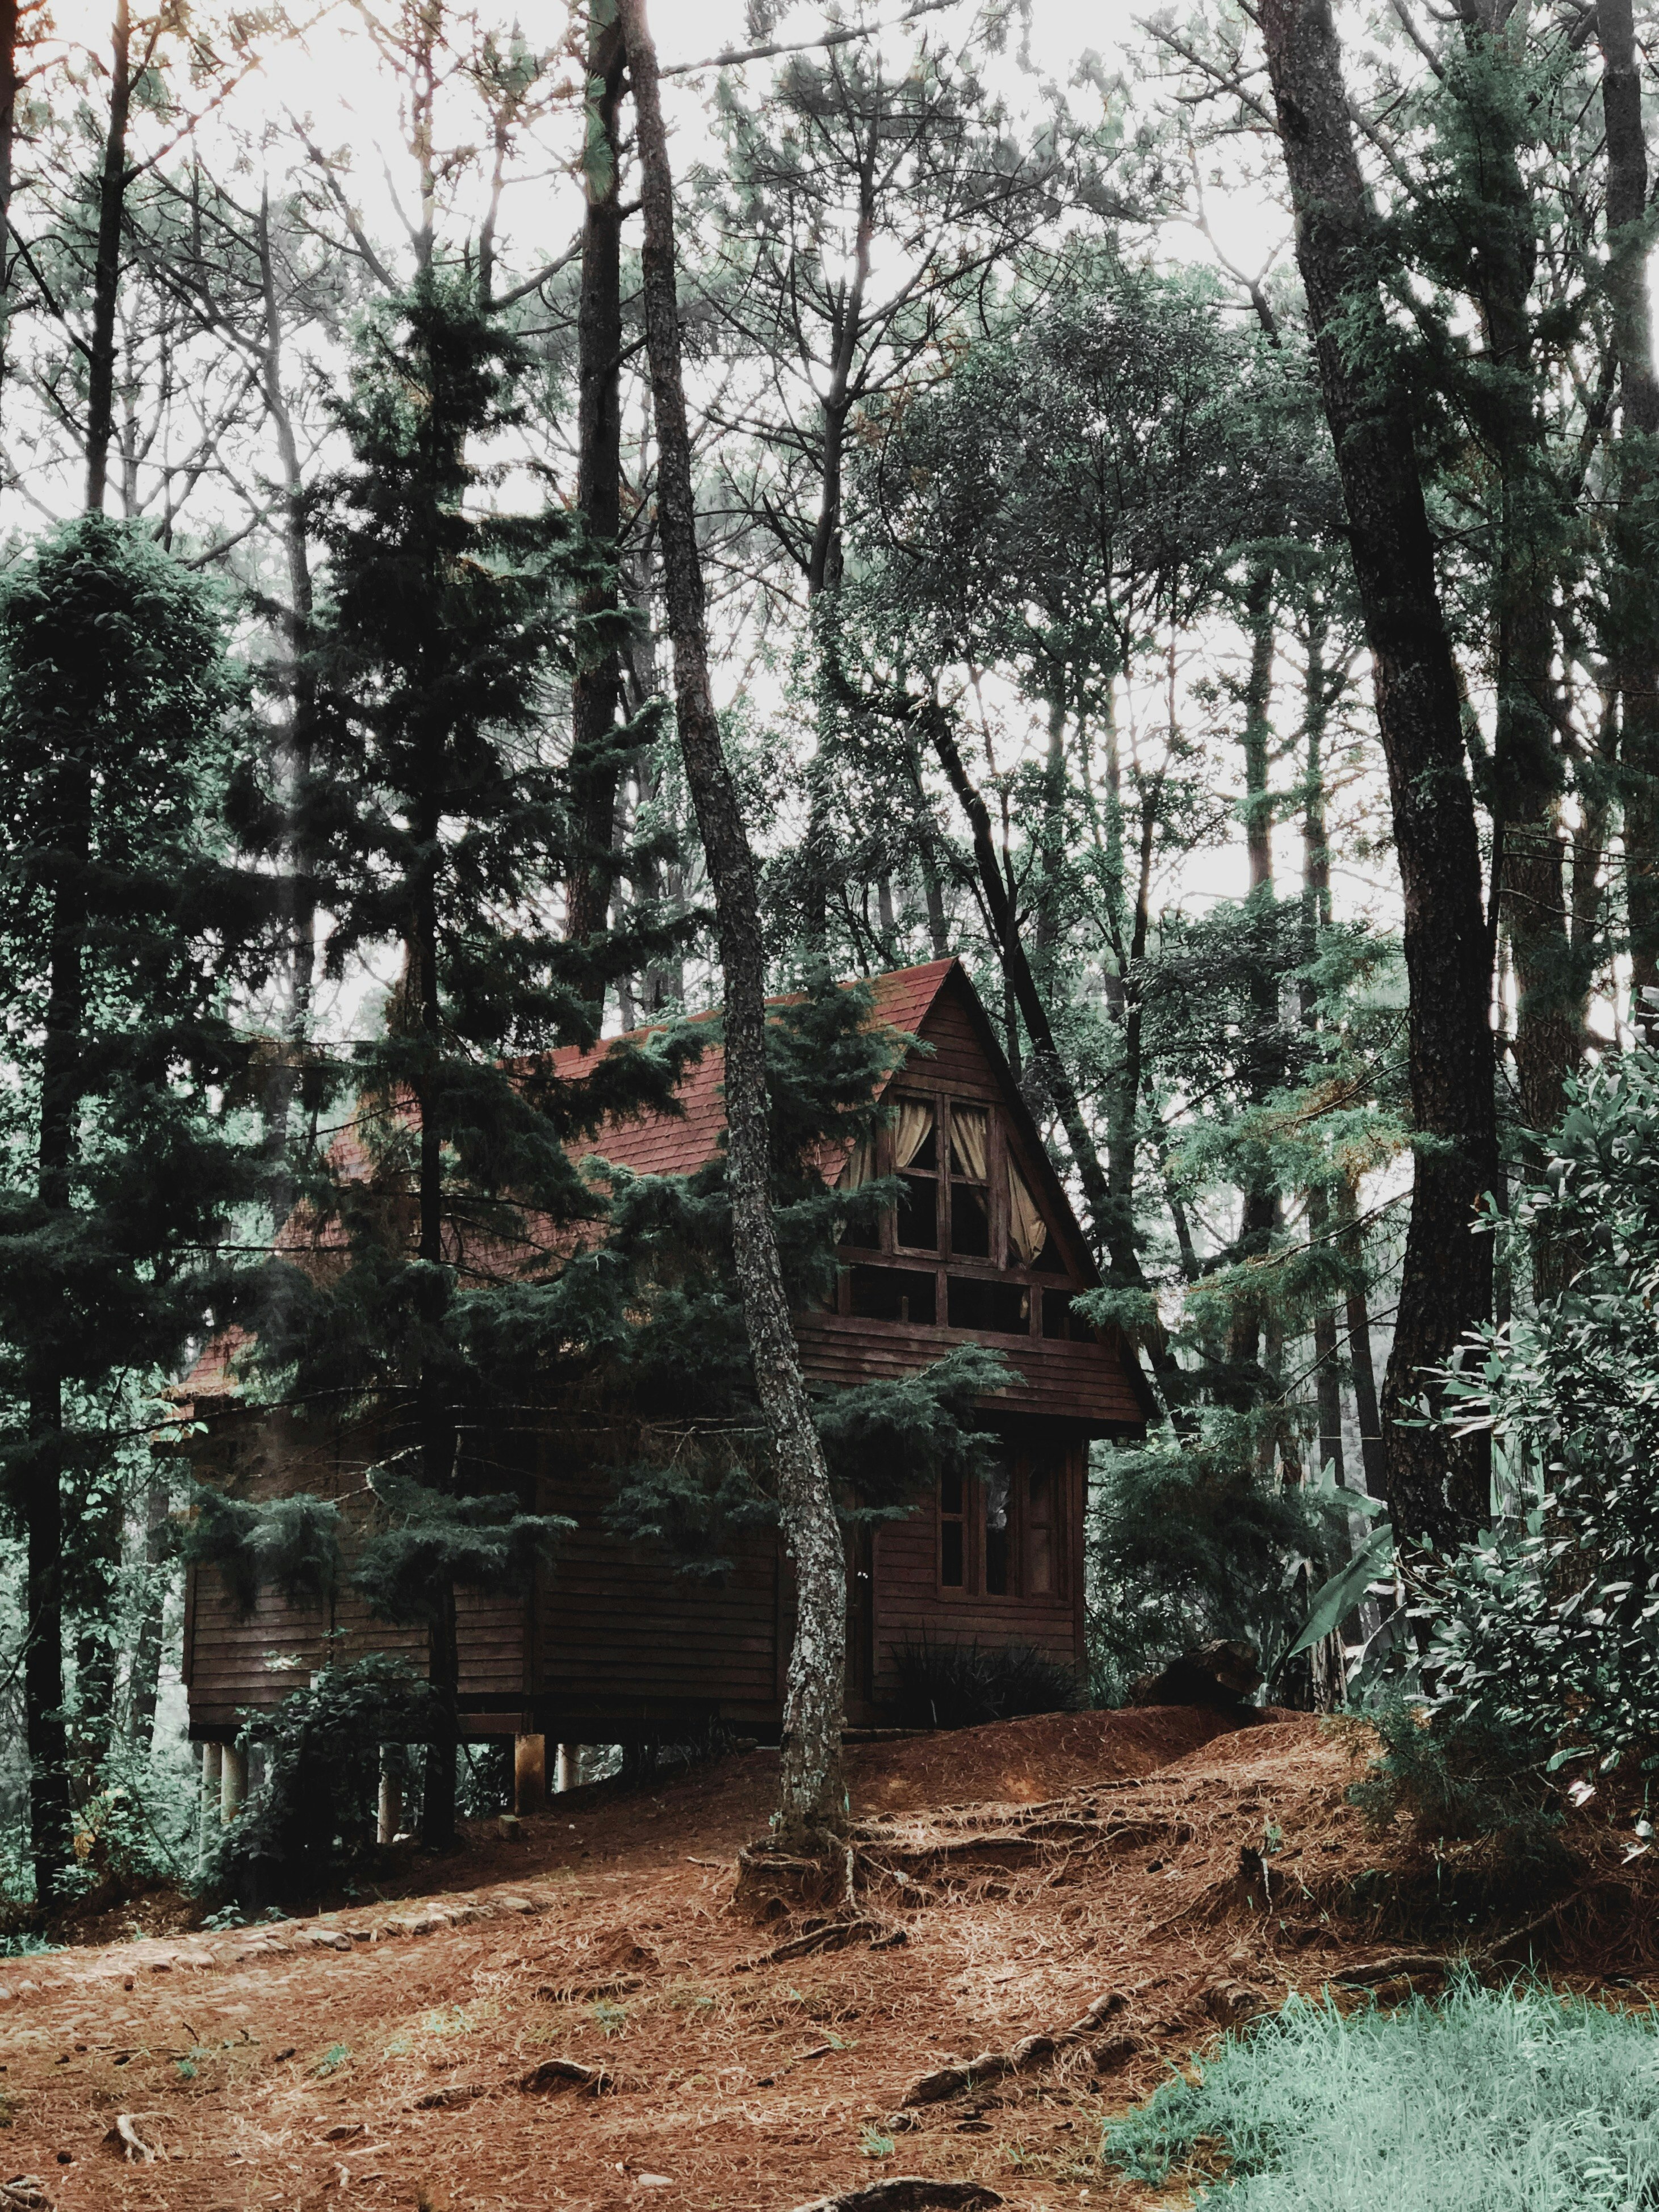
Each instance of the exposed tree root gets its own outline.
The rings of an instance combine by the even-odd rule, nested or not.
[[[902,1947],[908,1940],[905,1929],[869,1915],[856,1915],[851,1917],[830,1920],[811,1925],[800,1935],[783,1942],[756,1960],[740,1962],[731,1970],[735,1973],[744,1973],[769,1965],[789,1962],[823,1953],[849,1948],[861,1942],[872,1949]]]
[[[21,2175],[0,2184],[0,2212],[55,2212],[53,2203],[37,2176]]]
[[[983,2184],[968,2181],[930,2179],[920,2177],[894,2177],[842,2194],[817,2198],[794,2209],[796,2212],[988,2212],[1006,2203],[1001,2196]]]
[[[1127,2000],[1123,1991],[1115,1989],[1097,1998],[1080,2018],[1053,2034],[1032,2034],[1005,2051],[986,2051],[969,2061],[950,2063],[914,2081],[902,2094],[902,2106],[906,2108],[944,2102],[983,2082],[1040,2067],[1061,2049],[1085,2040],[1107,2019],[1125,2007]]]

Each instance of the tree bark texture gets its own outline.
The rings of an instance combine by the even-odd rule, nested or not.
[[[47,1349],[29,1378],[28,1422],[31,1444],[23,1502],[27,1582],[25,1599],[29,1632],[24,1665],[26,1723],[30,1764],[30,1834],[37,1902],[50,1903],[68,1871],[72,1836],[64,1667],[64,1382],[60,1365]],[[63,770],[58,810],[61,842],[58,878],[53,887],[37,1168],[39,1196],[46,1212],[70,1215],[82,1076],[82,1046],[86,1012],[86,873],[91,862],[93,793],[87,764],[74,759]],[[47,1283],[41,1295],[59,1309],[56,1327],[64,1328],[62,1289]]]
[[[153,1486],[146,1492],[143,1538],[144,1581],[141,1620],[133,1651],[128,1694],[127,1739],[137,1751],[147,1756],[152,1747],[158,1700],[160,1667],[167,1592],[167,1520],[170,1495],[165,1486]]]
[[[1556,743],[1554,499],[1544,457],[1531,300],[1537,261],[1536,212],[1522,167],[1512,75],[1517,20],[1486,0],[1463,0],[1464,43],[1478,66],[1459,82],[1466,191],[1480,223],[1474,255],[1474,289],[1489,360],[1501,374],[1491,381],[1483,434],[1497,464],[1492,645],[1497,674],[1493,760],[1501,910],[1509,932],[1517,988],[1515,1060],[1522,1117],[1530,1129],[1549,1130],[1564,1112],[1565,1080],[1579,1064],[1585,996],[1576,972],[1564,897],[1565,851],[1558,803],[1564,776]]]
[[[589,537],[608,563],[615,563],[621,526],[621,308],[619,155],[617,121],[624,61],[620,25],[595,21],[590,27],[586,74],[599,87],[595,112],[605,151],[603,173],[587,179],[578,323],[578,460],[576,500]],[[585,647],[573,686],[572,780],[577,840],[568,891],[567,935],[582,941],[605,929],[612,886],[603,857],[613,848],[618,772],[615,747],[621,679],[620,657],[614,645]],[[614,616],[619,603],[615,568],[583,593],[580,611],[589,618]]]
[[[1243,809],[1252,906],[1260,918],[1273,911],[1273,807],[1268,774],[1273,676],[1276,642],[1272,565],[1261,560],[1253,566],[1245,592],[1246,624],[1250,641],[1250,659],[1243,699],[1243,752],[1245,782]],[[1268,1377],[1261,1364],[1262,1301],[1242,1292],[1235,1303],[1228,1332],[1227,1362],[1233,1372],[1228,1385],[1237,1404],[1246,1410],[1260,1402]],[[1280,1020],[1279,975],[1271,961],[1256,969],[1250,981],[1251,1016],[1256,1038],[1251,1054],[1256,1071],[1251,1087],[1251,1103],[1261,1104],[1283,1079],[1283,1056],[1273,1048]],[[1281,1194],[1271,1173],[1257,1163],[1257,1171],[1241,1189],[1240,1232],[1233,1254],[1238,1261],[1266,1260],[1282,1219]]]
[[[99,173],[91,327],[88,362],[88,410],[86,436],[86,506],[88,512],[102,512],[106,502],[109,453],[113,436],[116,327],[127,173],[126,149],[131,94],[130,0],[117,0],[112,40],[110,94],[104,146]]]
[[[0,402],[3,402],[10,307],[10,278],[13,257],[9,215],[13,194],[18,97],[20,88],[20,39],[21,33],[20,0],[0,0]]]
[[[777,1835],[786,1848],[817,1850],[844,1833],[848,1811],[840,1763],[847,1649],[847,1584],[842,1534],[792,1331],[770,1206],[763,956],[757,874],[713,704],[679,337],[672,183],[654,53],[642,0],[619,0],[637,119],[644,222],[643,295],[659,442],[658,496],[665,604],[674,653],[676,709],[681,748],[714,890],[724,982],[725,1096],[735,1260],[758,1394],[774,1439],[782,1530],[797,1575],[797,1624],[787,1670]]]
[[[1465,763],[1455,672],[1446,633],[1412,427],[1402,393],[1379,378],[1389,356],[1373,257],[1376,228],[1358,169],[1329,0],[1267,0],[1261,15],[1281,143],[1296,210],[1298,258],[1316,338],[1324,403],[1340,473],[1374,676],[1376,707],[1388,769],[1403,901],[1413,1110],[1419,1137],[1412,1213],[1382,1412],[1389,1496],[1403,1540],[1449,1543],[1481,1525],[1489,1499],[1485,1442],[1402,1420],[1425,1386],[1425,1370],[1445,1364],[1491,1309],[1492,1239],[1471,1233],[1476,1208],[1496,1182],[1497,1161],[1490,1001],[1491,960],[1473,798]]]
[[[1642,994],[1659,988],[1659,611],[1652,587],[1651,557],[1644,541],[1651,533],[1655,492],[1655,440],[1659,437],[1659,382],[1654,373],[1648,278],[1648,161],[1632,0],[1600,0],[1594,16],[1603,59],[1601,89],[1607,164],[1605,214],[1608,261],[1606,273],[1620,399],[1613,570],[1609,595],[1613,670],[1621,711],[1620,754],[1625,773],[1624,840],[1632,962],[1632,1022],[1648,1035],[1659,1034],[1659,1009],[1650,1008]]]

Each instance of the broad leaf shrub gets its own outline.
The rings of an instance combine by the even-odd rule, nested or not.
[[[239,1815],[222,1830],[202,1869],[201,1886],[208,1894],[231,1898],[246,1911],[256,1911],[278,1899],[317,1895],[368,1863],[373,1853],[380,1744],[429,1741],[440,1723],[436,1699],[426,1683],[400,1660],[375,1655],[319,1672],[308,1687],[291,1693],[271,1712],[249,1717],[241,1741],[264,1753],[264,1774]]]
[[[1453,1984],[1443,2002],[1343,2015],[1332,2002],[1292,1996],[1285,2008],[1164,2083],[1144,2106],[1105,2127],[1103,2160],[1142,2185],[1185,2181],[1197,2202],[1235,2212],[1649,2212],[1659,2201],[1659,2039],[1653,2014],[1620,2012],[1528,1984],[1488,1991],[1468,1978]]]
[[[1539,1771],[1635,1776],[1659,1765],[1659,1054],[1642,1049],[1590,1072],[1570,1089],[1570,1109],[1553,1139],[1545,1185],[1528,1192],[1516,1210],[1518,1234],[1534,1249],[1570,1254],[1575,1270],[1567,1286],[1504,1328],[1488,1328],[1461,1372],[1446,1376],[1449,1419],[1488,1429],[1493,1443],[1494,1526],[1451,1556],[1415,1569],[1416,1613],[1428,1626],[1423,1679],[1432,1686],[1426,1725],[1434,1747],[1480,1743],[1486,1761],[1502,1742],[1523,1794]],[[1389,1760],[1402,1782],[1408,1758],[1425,1772],[1417,1736],[1395,1730]]]

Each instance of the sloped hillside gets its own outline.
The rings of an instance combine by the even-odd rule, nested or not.
[[[1437,1904],[1415,1860],[1370,1838],[1345,1799],[1356,1741],[1295,1715],[1232,1733],[1212,1714],[1182,1711],[1056,1717],[861,1750],[853,1759],[861,1882],[852,1913],[756,1922],[731,1903],[738,1848],[763,1828],[773,1761],[763,1753],[725,1760],[649,1795],[580,1792],[513,1843],[483,1843],[465,1862],[465,1887],[253,1929],[72,1952],[3,1965],[0,2173],[32,2173],[57,2212],[225,2212],[349,2203],[441,2212],[618,2212],[643,2203],[696,2212],[780,2212],[900,2172],[975,2181],[1022,2212],[1141,2201],[1093,2163],[1099,2124],[1219,2027],[1328,1978],[1389,1989],[1433,1978],[1435,1954],[1463,1937],[1494,1963],[1559,1931],[1476,1866],[1439,1869]],[[1567,1939],[1633,1954],[1645,1911],[1610,1881],[1574,1893]]]

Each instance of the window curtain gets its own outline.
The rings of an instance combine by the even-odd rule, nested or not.
[[[900,1101],[894,1135],[894,1171],[903,1171],[921,1151],[934,1125],[934,1109],[929,1102]],[[857,1189],[875,1179],[878,1172],[876,1139],[873,1134],[852,1146],[838,1187],[848,1191]]]
[[[1034,1266],[1047,1244],[1049,1229],[1023,1176],[1010,1156],[1007,1164],[1010,1240],[1021,1262],[1027,1267]]]
[[[850,1190],[856,1189],[874,1179],[876,1173],[875,1142],[873,1138],[866,1138],[852,1146],[841,1181],[841,1188]]]
[[[953,1104],[951,1116],[951,1143],[956,1172],[982,1182],[988,1179],[988,1115],[986,1109]]]
[[[929,1102],[901,1100],[894,1130],[894,1165],[896,1172],[901,1172],[908,1167],[921,1151],[933,1127],[935,1109]]]

